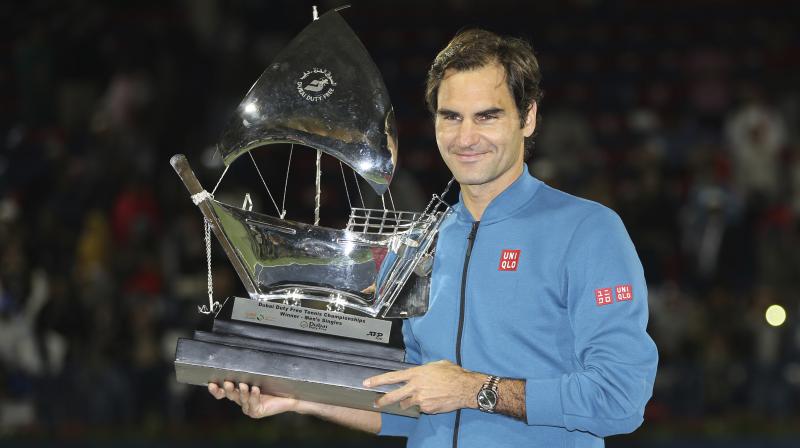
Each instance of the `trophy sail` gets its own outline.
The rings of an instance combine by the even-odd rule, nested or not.
[[[386,191],[393,176],[397,158],[397,139],[392,108],[387,90],[377,68],[358,38],[336,11],[330,11],[308,25],[274,60],[251,88],[239,106],[224,133],[219,148],[227,166],[242,154],[265,144],[285,142],[296,143],[318,149],[345,163],[362,176],[379,195]]]

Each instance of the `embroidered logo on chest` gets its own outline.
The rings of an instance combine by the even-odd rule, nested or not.
[[[500,271],[516,271],[517,269],[521,250],[508,249],[504,249],[501,253],[500,261],[498,269]]]

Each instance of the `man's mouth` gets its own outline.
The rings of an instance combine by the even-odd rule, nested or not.
[[[484,152],[463,152],[461,153],[454,153],[457,160],[464,162],[471,162],[476,161],[482,158],[486,153]]]

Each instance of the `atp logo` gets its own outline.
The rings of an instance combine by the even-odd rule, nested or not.
[[[312,69],[304,72],[296,83],[296,88],[299,95],[308,101],[312,102],[316,102],[324,100],[330,97],[335,91],[334,87],[337,85],[330,71],[316,67]]]
[[[366,335],[367,336],[371,338],[373,338],[378,341],[382,341],[384,338],[384,333],[382,332],[372,331],[368,331]]]

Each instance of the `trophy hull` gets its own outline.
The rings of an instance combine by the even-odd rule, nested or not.
[[[192,338],[180,338],[176,347],[175,368],[177,382],[203,386],[211,382],[220,384],[224,381],[260,386],[262,393],[364,410],[375,411],[372,403],[382,395],[395,389],[400,385],[389,385],[366,389],[361,383],[366,378],[391,371],[409,368],[415,365],[402,362],[403,352],[401,348],[325,335],[305,333],[295,330],[224,319],[226,309],[231,307],[230,300],[219,315],[211,332],[196,331]],[[414,417],[419,415],[418,406],[404,410],[395,404],[380,411]]]
[[[429,269],[418,269],[423,261],[433,260],[431,250],[439,227],[451,209],[436,195],[422,213],[358,208],[352,208],[347,228],[339,230],[292,221],[235,207],[215,200],[212,195],[203,189],[184,156],[175,154],[170,161],[212,229],[251,298],[262,301],[325,302],[338,309],[342,307],[371,316],[406,318],[424,314],[428,305],[429,279]]]

